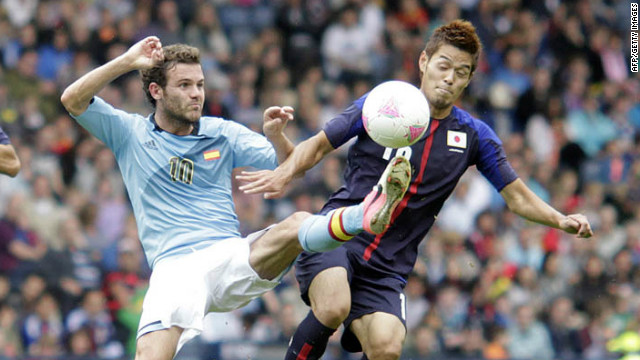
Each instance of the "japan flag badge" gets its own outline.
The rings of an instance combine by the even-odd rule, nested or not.
[[[447,134],[447,145],[451,147],[455,147],[464,149],[467,148],[467,134],[463,132],[449,130]]]

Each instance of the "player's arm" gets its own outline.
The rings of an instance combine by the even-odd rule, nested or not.
[[[319,133],[297,145],[284,162],[273,171],[265,170],[254,172],[243,172],[236,177],[240,180],[248,183],[238,188],[248,194],[263,193],[265,198],[277,198],[283,195],[286,185],[294,178],[303,176],[306,171],[314,166],[319,162],[330,152],[334,149],[324,131],[320,131]]]
[[[531,221],[559,229],[569,233],[576,234],[580,237],[587,238],[593,235],[589,222],[584,215],[578,214],[564,215],[552,207],[541,199],[530,190],[522,180],[518,179],[505,186],[500,192],[510,210],[522,217]]]
[[[136,43],[123,54],[103,65],[91,71],[80,78],[66,88],[61,97],[61,101],[63,105],[70,114],[77,116],[83,113],[88,107],[93,97],[105,86],[120,76],[134,70],[140,70],[152,67],[163,60],[162,46],[160,40],[154,36],[150,36]]]
[[[495,132],[484,123],[472,118],[478,131],[478,142],[477,167],[501,194],[510,210],[522,217],[531,221],[562,230],[583,237],[589,237],[593,235],[588,221],[584,215],[580,214],[564,215],[535,195],[517,175],[507,160],[502,144]]]
[[[279,164],[282,164],[286,160],[296,146],[287,137],[284,132],[287,123],[293,120],[293,108],[288,106],[282,107],[273,106],[266,109],[263,116],[263,133],[271,143],[275,149]]]
[[[21,163],[18,157],[14,148],[11,144],[0,144],[0,173],[5,174],[11,177],[15,177],[19,172],[21,167]]]

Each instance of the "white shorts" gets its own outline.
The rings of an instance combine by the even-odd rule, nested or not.
[[[267,229],[250,234],[247,238],[232,238],[217,242],[206,248],[175,258],[163,259],[155,265],[150,280],[149,288],[144,299],[142,313],[137,334],[138,338],[147,333],[176,326],[184,329],[178,343],[177,352],[185,343],[201,333],[203,328],[203,318],[209,312],[226,312],[242,307],[252,300],[275,287],[280,282],[261,279],[249,264],[249,244],[264,234]]]

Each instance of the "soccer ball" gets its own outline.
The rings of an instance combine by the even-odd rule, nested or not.
[[[430,119],[430,111],[427,99],[419,89],[408,83],[401,81],[387,81],[376,86],[368,95],[364,102],[362,113],[364,128],[373,141],[385,147],[396,148],[410,146],[419,140],[427,130]]]

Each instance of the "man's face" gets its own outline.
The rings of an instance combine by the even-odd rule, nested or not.
[[[202,69],[199,64],[179,64],[167,70],[167,83],[165,87],[162,91],[162,97],[158,101],[158,109],[166,113],[167,116],[179,122],[186,123],[192,123],[196,122],[200,119],[202,112],[205,95],[204,90],[204,77]]]
[[[516,321],[520,329],[524,330],[528,329],[535,319],[535,315],[533,309],[529,306],[525,305],[520,308],[517,311],[516,317]]]
[[[423,73],[421,85],[421,89],[426,96],[430,104],[433,117],[440,118],[442,114],[447,115],[453,104],[459,97],[470,81],[471,77],[471,68],[473,59],[471,54],[451,45],[444,44],[429,58],[423,50],[420,56],[419,63],[420,69]]]

